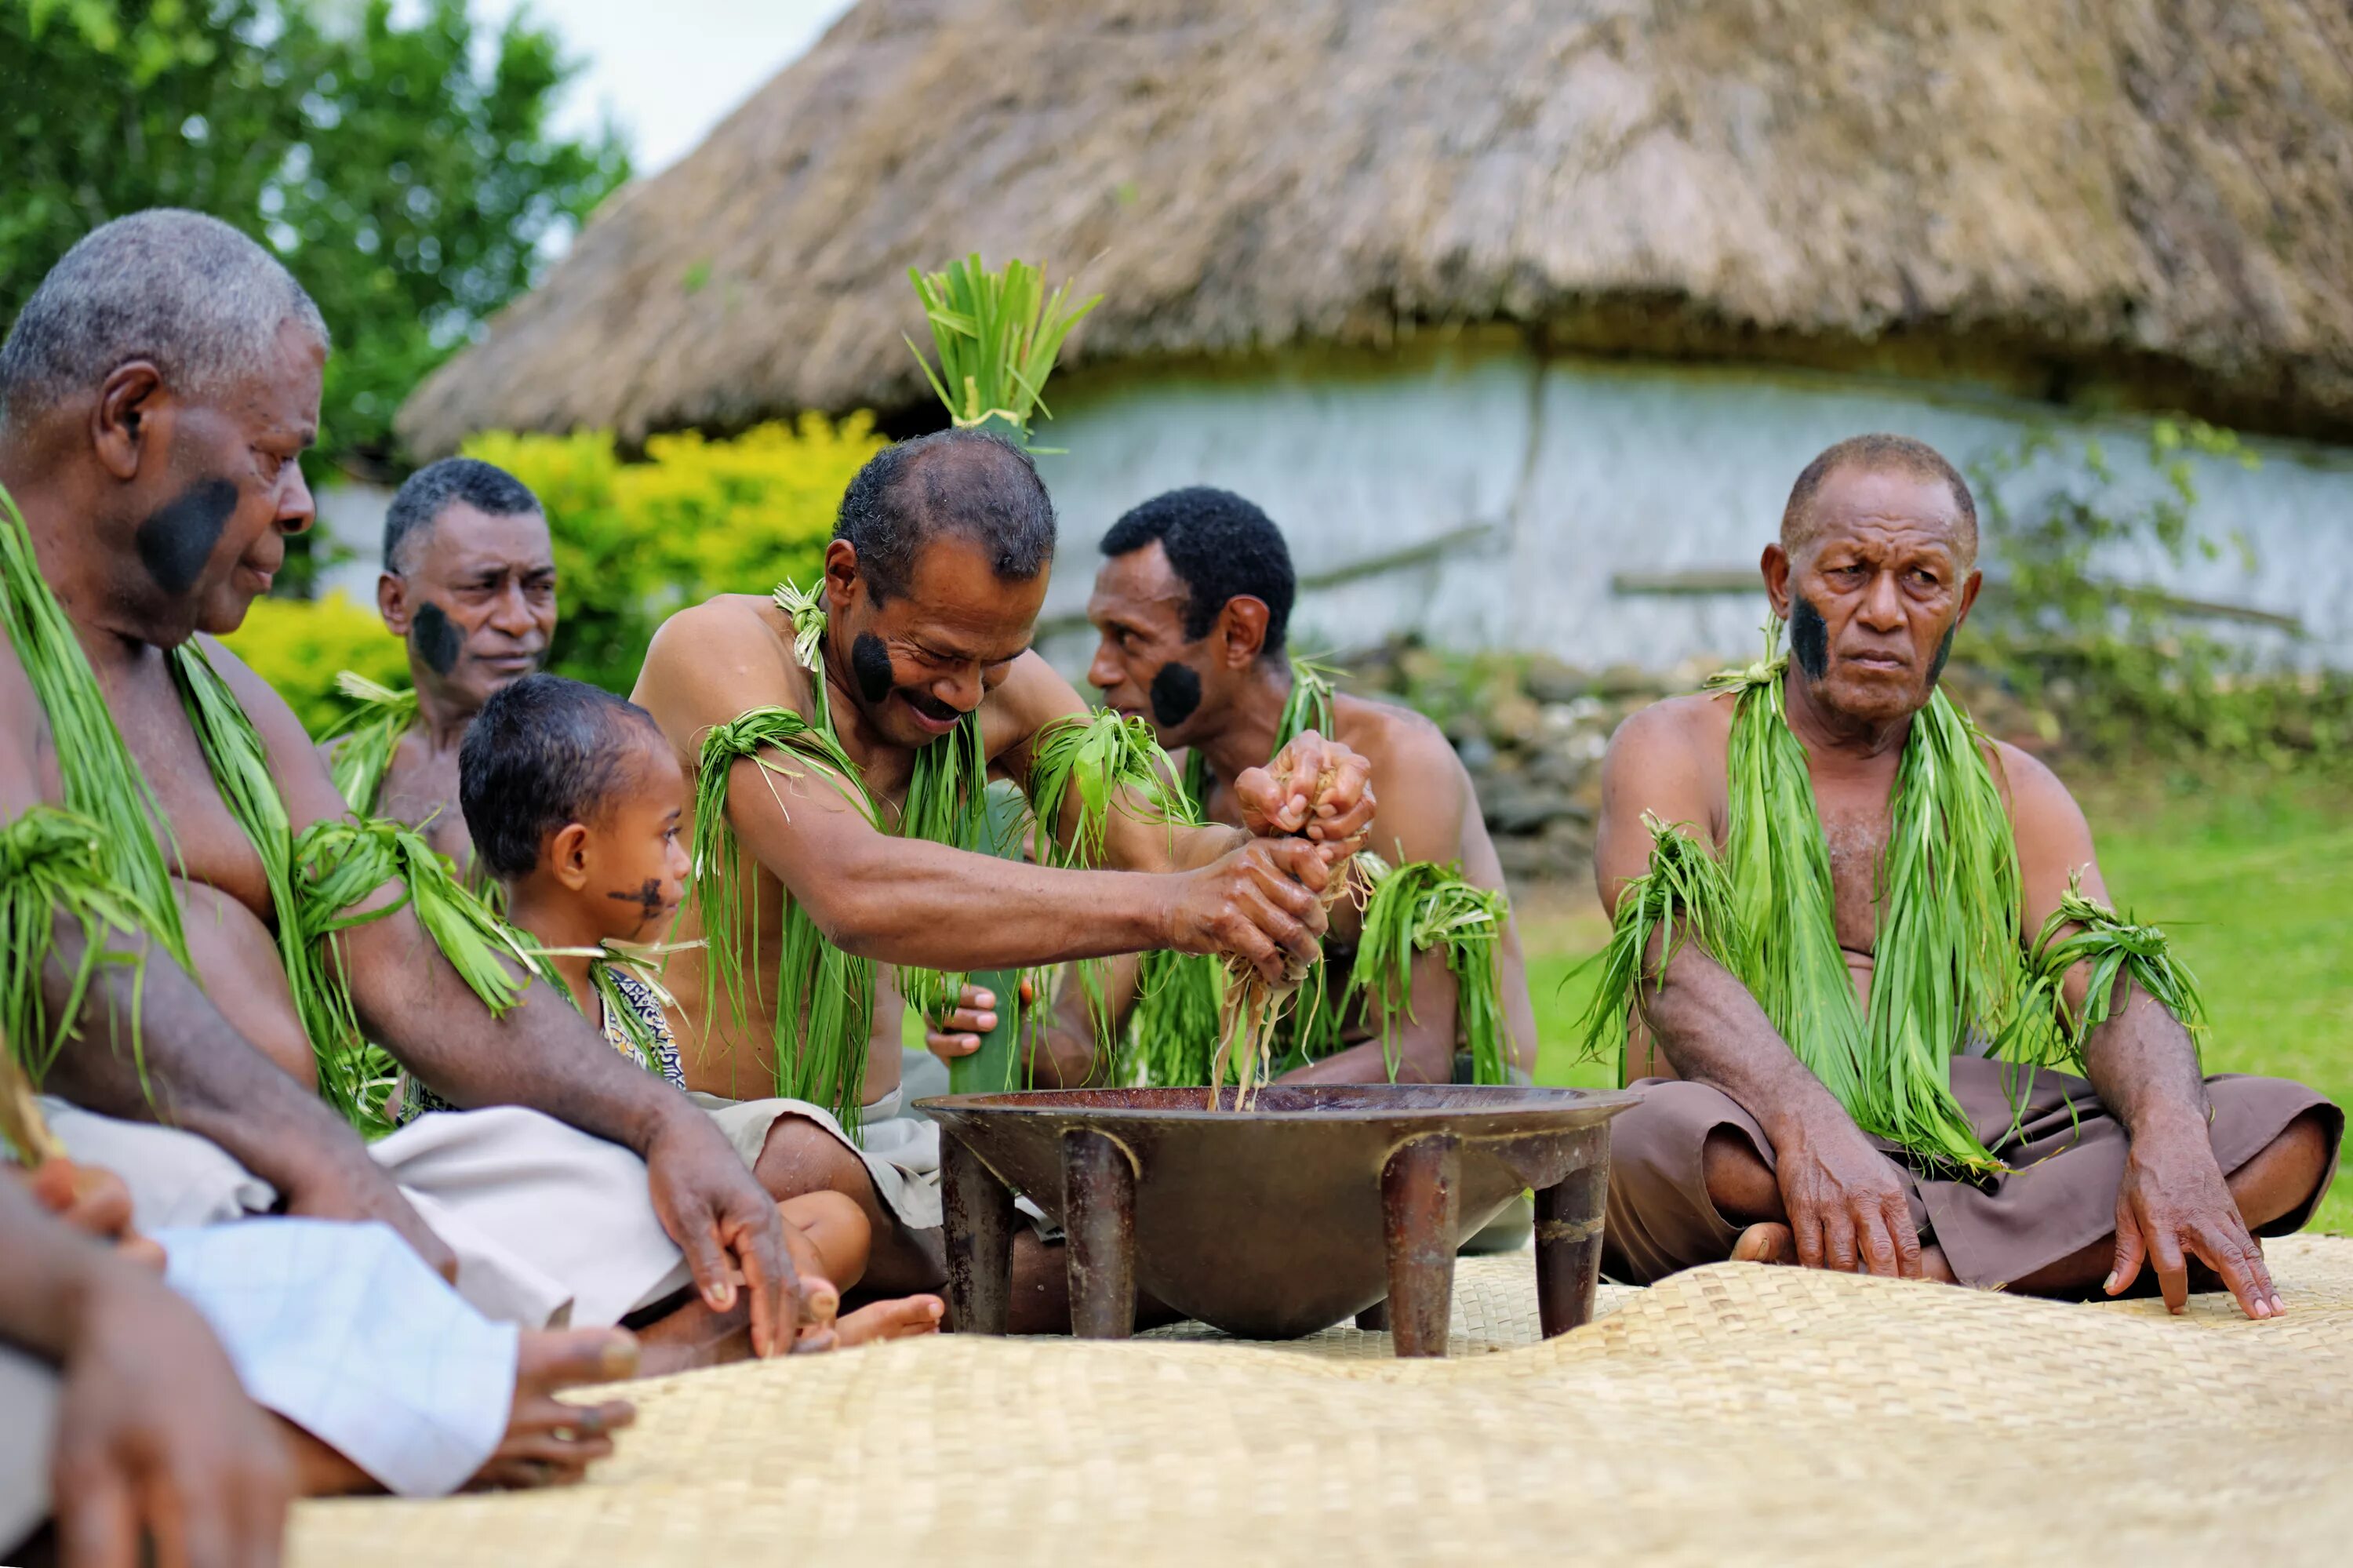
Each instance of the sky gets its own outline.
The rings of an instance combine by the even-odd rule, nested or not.
[[[849,0],[520,0],[541,24],[553,28],[585,66],[558,117],[558,129],[573,132],[593,129],[607,113],[627,132],[637,175],[655,174],[691,151],[712,127],[820,37],[828,26],[850,7]],[[474,0],[474,15],[486,25],[497,27],[518,7],[518,0]]]

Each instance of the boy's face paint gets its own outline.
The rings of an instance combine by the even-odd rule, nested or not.
[[[447,676],[456,665],[463,646],[463,635],[440,606],[428,599],[418,605],[412,619],[412,635],[418,655],[436,674]]]
[[[879,705],[890,696],[894,685],[894,672],[888,646],[880,636],[871,630],[859,632],[852,644],[850,659],[852,673],[860,692],[870,705]]]
[[[1165,729],[1175,729],[1190,718],[1199,706],[1202,697],[1202,684],[1198,673],[1188,665],[1173,661],[1161,666],[1150,682],[1149,695],[1155,722]]]
[[[657,736],[640,739],[637,755],[620,775],[623,782],[588,827],[591,881],[579,895],[591,920],[606,938],[641,943],[659,941],[666,933],[685,895],[690,863],[678,832],[687,795],[684,773],[672,749]]]
[[[186,594],[197,585],[240,499],[237,485],[226,478],[212,478],[193,483],[142,521],[134,532],[134,546],[142,567],[163,593],[174,598]]]
[[[1804,595],[1797,595],[1792,599],[1789,627],[1791,653],[1800,668],[1810,679],[1820,681],[1827,672],[1829,656],[1827,623],[1818,609]]]

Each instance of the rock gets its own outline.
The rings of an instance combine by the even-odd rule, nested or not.
[[[1536,740],[1543,727],[1543,713],[1535,701],[1522,693],[1511,692],[1500,697],[1488,710],[1485,722],[1486,734],[1498,746],[1528,746]]]
[[[1493,767],[1497,755],[1495,747],[1482,735],[1474,734],[1468,736],[1458,745],[1458,752],[1464,767],[1475,777]]]
[[[1480,796],[1482,815],[1492,832],[1504,834],[1535,833],[1555,819],[1577,810],[1570,791],[1556,785],[1546,785],[1530,778],[1498,777]]]
[[[1634,665],[1620,663],[1605,669],[1591,683],[1591,689],[1596,694],[1609,698],[1623,698],[1632,696],[1651,697],[1661,694],[1662,684],[1658,677]]]
[[[1533,838],[1503,837],[1493,841],[1498,863],[1508,883],[1518,883],[1545,878],[1551,859],[1543,841]]]
[[[1586,696],[1592,685],[1592,678],[1588,673],[1568,665],[1547,654],[1538,654],[1531,660],[1525,677],[1525,688],[1529,695],[1540,704],[1567,704]]]

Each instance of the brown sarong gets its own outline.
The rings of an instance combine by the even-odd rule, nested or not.
[[[2075,1253],[2112,1233],[2127,1138],[2084,1078],[2042,1068],[2035,1071],[2019,1136],[1995,1149],[2008,1171],[1971,1181],[1919,1173],[1888,1141],[1873,1140],[1896,1167],[1923,1245],[1934,1241],[1963,1284],[1995,1289]],[[1718,1212],[1706,1191],[1702,1153],[1708,1136],[1719,1128],[1745,1138],[1769,1169],[1776,1155],[1760,1125],[1727,1094],[1704,1084],[1654,1077],[1632,1085],[1643,1097],[1611,1122],[1611,1163],[1602,1267],[1612,1280],[1644,1286],[1683,1269],[1726,1259],[1742,1228]],[[2205,1079],[2214,1153],[2225,1176],[2234,1172],[2307,1111],[2321,1110],[2330,1141],[2329,1172],[2306,1205],[2261,1229],[2263,1235],[2287,1234],[2306,1224],[2334,1175],[2344,1123],[2343,1111],[2315,1090],[2285,1079],[2219,1074]],[[1950,1064],[1951,1089],[1980,1140],[1992,1149],[2010,1132],[2023,1069],[1982,1058],[1957,1057]]]

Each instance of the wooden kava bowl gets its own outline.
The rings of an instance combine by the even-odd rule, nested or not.
[[[1052,1090],[932,1097],[917,1103],[942,1125],[948,1286],[954,1324],[967,1332],[1006,1331],[1014,1192],[1029,1196],[1067,1232],[1073,1333],[1110,1339],[1131,1334],[1138,1284],[1174,1308],[1241,1338],[1285,1339],[1314,1332],[1386,1304],[1398,1356],[1445,1354],[1455,1249],[1524,1188],[1535,1190],[1540,1316],[1547,1337],[1589,1318],[1598,1273],[1608,1168],[1608,1120],[1636,1097],[1624,1092],[1501,1086],[1272,1086],[1262,1088],[1250,1111],[1235,1112],[1229,1087],[1211,1112],[1204,1088]]]

